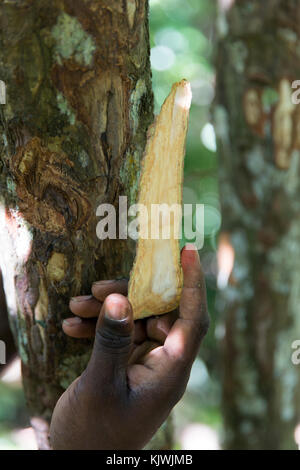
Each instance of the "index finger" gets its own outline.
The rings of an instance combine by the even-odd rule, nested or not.
[[[192,365],[198,351],[201,341],[207,332],[209,325],[209,319],[207,306],[205,280],[200,261],[199,255],[194,245],[189,244],[184,247],[181,256],[181,261],[184,277],[184,283],[181,296],[179,311],[179,317],[174,324],[164,344],[164,348],[170,359],[179,360]]]
[[[128,292],[128,279],[117,279],[115,280],[106,280],[102,281],[94,282],[92,286],[92,293],[95,298],[100,301],[103,302],[107,296],[114,293],[118,293],[127,296]]]

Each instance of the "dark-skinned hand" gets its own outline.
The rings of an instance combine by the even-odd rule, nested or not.
[[[50,437],[52,449],[94,449],[113,450],[140,449],[144,447],[167,417],[174,406],[183,395],[189,378],[191,368],[200,344],[208,329],[209,321],[207,310],[205,283],[198,253],[195,249],[184,248],[180,256],[184,275],[184,281],[179,310],[157,317],[134,321],[130,304],[127,298],[127,281],[120,280],[95,282],[92,287],[92,296],[83,296],[70,299],[70,309],[76,316],[63,321],[63,329],[66,334],[75,338],[95,337],[91,358],[83,374],[74,381],[63,394],[56,405],[51,422]]]

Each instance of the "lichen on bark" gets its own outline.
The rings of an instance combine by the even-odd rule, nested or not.
[[[291,362],[292,342],[300,336],[299,315],[298,311],[300,270],[299,167],[300,156],[297,135],[299,112],[291,101],[292,83],[299,75],[299,60],[300,28],[295,20],[300,14],[299,5],[291,0],[243,1],[233,3],[222,19],[222,37],[219,41],[217,103],[215,113],[220,155],[220,188],[223,211],[223,230],[229,234],[235,254],[235,263],[229,287],[219,294],[218,309],[223,316],[226,327],[223,354],[225,365],[224,370],[223,405],[225,420],[225,447],[232,449],[295,449],[294,431],[300,417],[300,384],[299,369]]]

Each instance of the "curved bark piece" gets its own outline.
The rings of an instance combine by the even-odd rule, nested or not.
[[[175,309],[178,305],[182,287],[182,270],[180,264],[180,253],[179,244],[181,221],[181,208],[184,154],[189,112],[191,101],[191,88],[186,79],[174,84],[170,94],[165,101],[155,122],[151,127],[149,131],[140,183],[139,204],[139,217],[140,235],[137,246],[136,258],[131,274],[129,288],[129,299],[132,305],[135,319],[162,314]]]

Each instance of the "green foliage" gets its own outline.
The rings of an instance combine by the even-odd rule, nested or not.
[[[212,63],[212,50],[214,15],[214,3],[209,0],[189,0],[183,3],[176,0],[151,0],[150,5],[150,24],[151,58],[153,77],[153,87],[155,99],[155,107],[156,113],[170,90],[172,83],[185,78],[191,82],[193,97],[187,142],[187,152],[185,162],[184,203],[205,203],[205,248],[216,245],[211,239],[216,237],[220,224],[221,217],[220,213],[216,172],[217,164],[214,130],[211,124],[211,104],[214,97],[214,69]]]
[[[187,392],[175,412],[177,431],[190,423],[201,422],[216,429],[220,428],[221,418],[219,405],[220,397],[220,389],[216,357],[217,342],[215,329],[216,321],[214,310],[216,287],[216,239],[221,222],[221,218],[217,172],[217,158],[214,131],[212,124],[211,107],[215,91],[215,72],[212,59],[215,15],[215,3],[210,0],[187,0],[183,3],[179,0],[150,0],[150,24],[151,58],[155,104],[155,111],[158,112],[173,83],[185,78],[191,82],[193,96],[186,149],[183,202],[189,204],[204,204],[204,246],[200,254],[206,277],[209,310],[212,319],[210,330],[201,349],[202,365],[207,370],[202,385],[198,382],[194,387],[191,379]],[[199,379],[204,372],[201,368],[196,369],[197,363],[191,376]],[[183,245],[188,240],[181,240]],[[195,229],[195,220],[192,228]],[[180,448],[179,442],[176,447]]]

